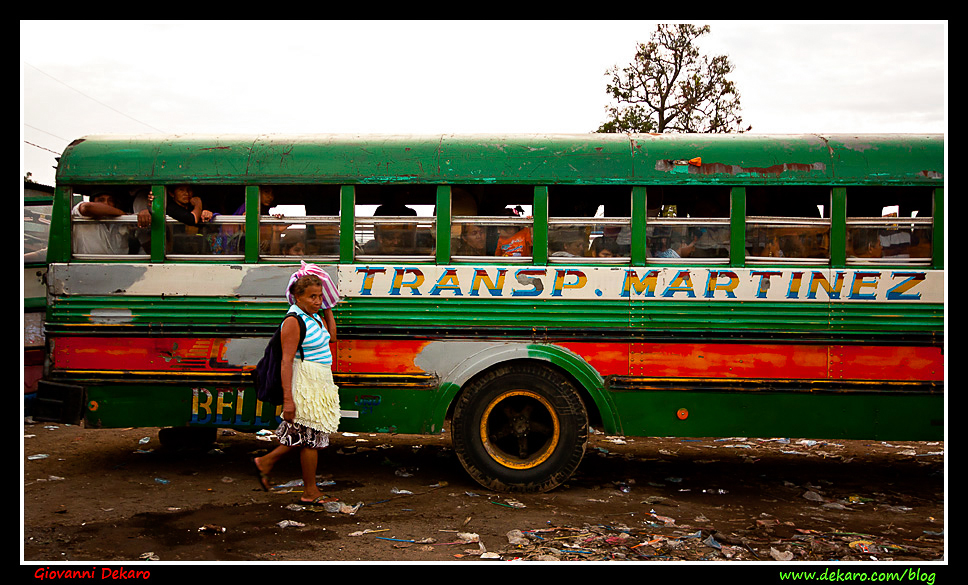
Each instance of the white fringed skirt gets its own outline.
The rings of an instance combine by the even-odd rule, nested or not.
[[[292,392],[295,409],[295,416],[293,422],[283,421],[275,432],[281,444],[289,446],[301,446],[320,449],[329,445],[329,434],[337,431],[340,415],[338,388],[334,383],[330,365],[294,358]]]

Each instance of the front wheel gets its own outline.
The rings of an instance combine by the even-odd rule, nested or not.
[[[553,489],[568,479],[576,470],[584,456],[588,425],[584,404],[573,383],[557,371],[538,364],[517,363],[498,367],[471,381],[464,390],[455,406],[452,427],[454,449],[465,469],[480,485],[498,491],[527,492],[543,492]]]

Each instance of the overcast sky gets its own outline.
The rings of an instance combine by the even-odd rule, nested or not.
[[[630,63],[637,42],[647,42],[656,23],[640,21],[488,21],[286,22],[21,21],[22,175],[29,171],[39,183],[54,184],[54,157],[72,140],[91,133],[583,133],[595,130],[605,119],[607,69]],[[745,121],[755,133],[946,133],[947,85],[947,22],[714,21],[699,46],[708,55],[727,54],[733,64]]]

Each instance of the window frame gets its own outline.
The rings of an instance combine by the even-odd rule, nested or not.
[[[334,263],[401,262],[446,264],[495,263],[546,265],[570,263],[596,265],[675,265],[682,264],[743,266],[769,264],[797,266],[816,265],[836,267],[859,266],[913,266],[943,269],[943,187],[931,187],[934,207],[930,216],[908,217],[847,217],[846,206],[849,187],[822,185],[831,192],[829,217],[749,216],[745,214],[748,193],[746,186],[730,186],[730,214],[728,218],[689,217],[685,218],[647,217],[648,184],[628,184],[631,194],[631,213],[629,217],[548,217],[548,185],[531,185],[533,196],[531,217],[451,215],[452,189],[461,185],[436,184],[436,211],[434,216],[358,216],[355,204],[355,184],[339,184],[340,210],[337,215],[312,215],[277,218],[248,211],[259,208],[259,185],[244,185],[247,213],[243,216],[221,214],[205,226],[240,226],[243,234],[259,234],[255,238],[245,237],[245,247],[235,254],[190,254],[166,253],[165,249],[170,243],[170,228],[180,223],[164,214],[168,185],[150,185],[153,201],[150,253],[118,255],[74,253],[73,225],[82,223],[115,222],[136,227],[138,217],[132,213],[108,219],[71,218],[70,210],[59,218],[52,216],[51,234],[66,220],[67,256],[71,261],[110,262],[218,262],[271,263],[291,262],[294,256],[259,252],[263,227],[300,224],[322,226],[339,233],[336,251],[320,254],[305,254],[297,258],[315,262]],[[729,228],[729,257],[690,257],[674,259],[652,257],[647,247],[649,230],[658,226],[680,227],[711,225]],[[466,256],[453,254],[451,237],[456,227],[473,223],[486,226],[513,224],[532,228],[533,253],[530,257]],[[931,252],[926,256],[914,257],[861,258],[850,254],[848,239],[851,229],[882,226],[910,226],[916,229],[926,228],[925,236],[931,240]],[[748,236],[752,228],[769,225],[823,228],[829,241],[826,258],[753,256],[747,249]],[[590,228],[589,243],[606,227],[628,227],[632,244],[627,255],[607,258],[551,256],[548,237],[556,228],[574,226]],[[436,237],[435,248],[426,254],[363,254],[357,249],[356,236],[361,223],[386,224],[418,223]],[[71,204],[79,200],[76,190],[86,185],[58,187],[56,196]],[[54,250],[56,243],[52,237],[50,248]]]

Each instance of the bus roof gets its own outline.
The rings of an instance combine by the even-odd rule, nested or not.
[[[339,134],[299,135],[145,135],[92,135],[71,142],[60,158],[57,173],[58,184],[170,184],[405,183],[450,184],[525,183],[536,184],[728,184],[743,185],[777,182],[797,184],[883,185],[940,184],[943,180],[944,136],[904,134],[862,135],[648,134],[518,134],[355,135]]]

